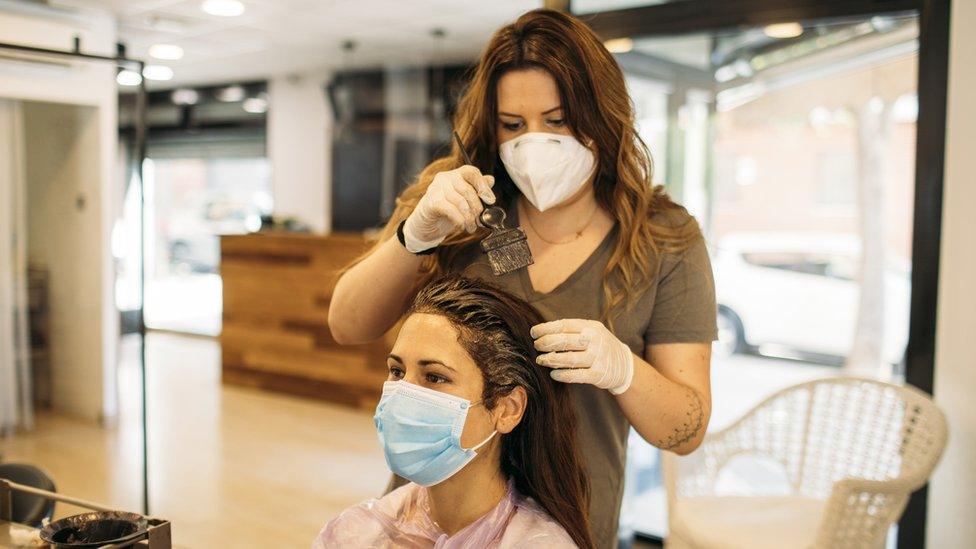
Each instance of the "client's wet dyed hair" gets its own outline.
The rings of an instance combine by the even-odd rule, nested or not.
[[[577,420],[567,386],[551,379],[548,369],[536,364],[536,352],[530,332],[531,326],[545,321],[541,315],[529,304],[485,282],[452,274],[439,278],[420,290],[406,314],[424,313],[444,316],[458,329],[460,342],[484,375],[484,403],[487,409],[494,408],[498,398],[518,387],[523,387],[527,395],[526,409],[518,426],[502,439],[501,465],[504,472],[512,478],[519,492],[535,499],[569,534],[577,545],[584,548],[593,547],[587,514],[589,506],[589,486],[577,440]]]

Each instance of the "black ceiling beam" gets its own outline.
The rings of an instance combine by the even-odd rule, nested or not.
[[[56,57],[73,58],[78,58],[96,61],[108,61],[120,64],[129,64],[138,66],[141,70],[144,64],[142,60],[128,58],[123,55],[109,56],[85,53],[80,51],[80,41],[76,35],[74,42],[74,50],[70,51],[31,46],[13,43],[4,43],[0,44],[0,49],[22,52],[22,53]]]
[[[704,29],[714,29],[761,26],[776,23],[814,19],[831,19],[871,15],[881,12],[913,12],[921,8],[924,0],[794,0],[788,3],[778,0],[745,0],[733,2],[718,0],[683,0],[663,4],[577,15],[604,39],[618,38],[631,36],[672,35],[700,32]]]
[[[198,104],[223,102],[215,98],[216,94],[225,87],[240,86],[245,89],[245,97],[250,97],[262,92],[267,92],[268,88],[267,81],[255,81],[229,82],[216,85],[194,86],[195,85],[177,86],[171,88],[148,91],[148,106],[167,105],[173,105],[171,96],[174,91],[180,89],[189,89],[197,92],[201,95]],[[120,103],[129,104],[132,100],[132,93],[122,90],[119,95]]]

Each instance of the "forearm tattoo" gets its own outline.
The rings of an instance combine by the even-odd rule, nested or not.
[[[702,428],[704,420],[704,413],[702,401],[696,391],[686,387],[686,389],[690,395],[690,402],[684,416],[681,420],[680,425],[668,436],[664,439],[660,441],[659,448],[666,450],[672,450],[694,439],[699,433]]]

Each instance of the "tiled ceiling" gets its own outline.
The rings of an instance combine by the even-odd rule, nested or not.
[[[149,87],[158,89],[188,84],[202,84],[266,78],[273,75],[350,66],[371,66],[466,60],[475,58],[495,30],[524,12],[541,6],[540,0],[242,0],[247,10],[241,16],[227,18],[210,15],[201,10],[202,0],[52,0],[52,4],[98,7],[112,11],[119,21],[119,40],[126,44],[128,55],[174,68],[174,79],[167,82],[149,82]],[[179,61],[153,61],[148,56],[148,47],[158,42],[182,46],[186,55]],[[352,39],[357,45],[352,55],[343,54],[341,43]],[[446,37],[437,42],[431,35],[433,28],[445,29]]]

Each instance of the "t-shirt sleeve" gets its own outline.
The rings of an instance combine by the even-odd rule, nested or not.
[[[706,243],[701,237],[695,244],[678,254],[663,254],[660,274],[651,318],[644,335],[645,344],[692,342],[710,342],[717,339],[716,318],[717,314],[714,281]]]

